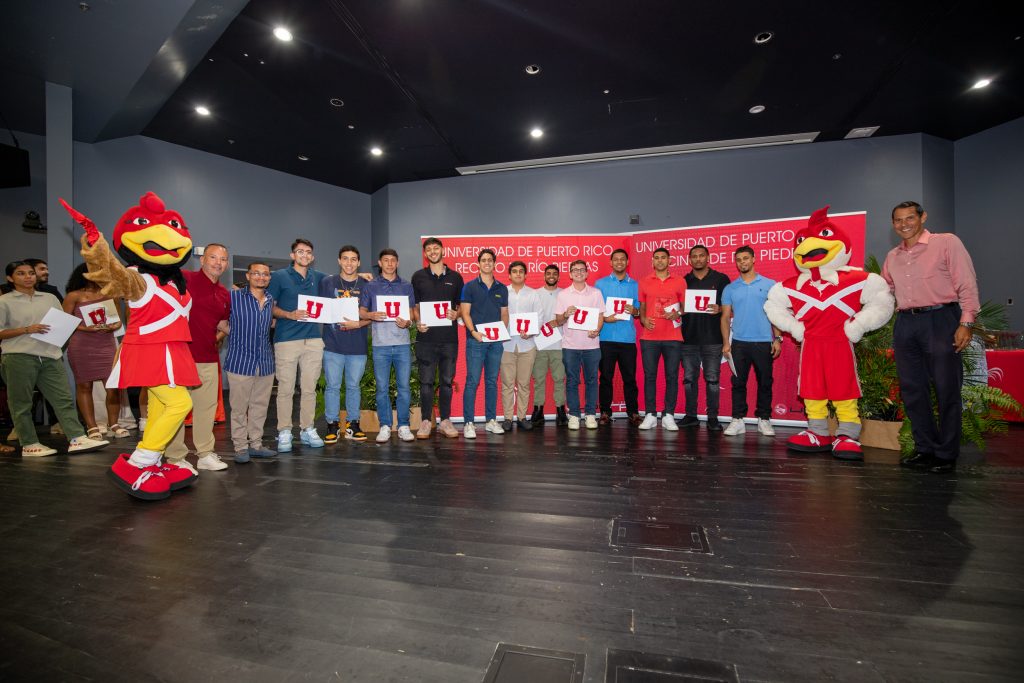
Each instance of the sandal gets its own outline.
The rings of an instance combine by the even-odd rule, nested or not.
[[[111,435],[116,438],[125,438],[130,436],[129,430],[117,423],[115,423],[109,427],[108,432]]]
[[[0,453],[13,453],[16,449],[13,447],[9,446],[5,444],[0,444]]]
[[[87,429],[86,435],[91,439],[98,440],[103,440],[103,432],[101,428],[97,426],[95,426]]]

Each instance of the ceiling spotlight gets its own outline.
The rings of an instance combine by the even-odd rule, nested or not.
[[[376,147],[372,147],[374,148],[371,148],[370,153],[374,156],[378,156],[376,157],[382,156],[383,152],[382,148]]]
[[[309,159],[309,157],[305,155],[301,154],[299,156],[298,154],[298,159],[302,161],[308,161]]]
[[[243,53],[243,56],[247,58],[249,57],[249,54],[247,53]]]
[[[212,58],[208,58],[209,63],[210,62],[214,62],[214,59]]]
[[[335,107],[343,107],[344,105],[344,101],[339,98],[331,98],[329,101],[330,104]]]
[[[530,64],[525,67],[525,72],[530,75],[538,75],[541,71],[541,67],[536,64]]]
[[[772,40],[774,34],[770,31],[762,31],[755,35],[753,42],[757,45],[762,45],[767,43]]]
[[[195,112],[203,116],[208,116],[212,113],[208,107],[201,105],[195,107]]]
[[[294,38],[292,34],[287,28],[280,26],[274,28],[273,35],[278,39],[283,42],[289,42]]]
[[[536,139],[542,137],[544,133],[542,129],[535,127],[530,132],[530,136]]]
[[[833,53],[832,59],[836,61],[840,60],[842,58],[842,54],[840,53],[835,53],[834,55]]]
[[[348,124],[347,128],[350,130],[354,130],[355,128],[356,127],[352,124]]]
[[[991,79],[986,78],[982,78],[977,81],[973,84],[972,89],[976,90],[985,88],[991,84]]]
[[[758,114],[763,112],[767,108],[763,105],[756,105],[751,107],[748,111],[752,114]]]
[[[265,61],[261,59],[259,60],[259,64],[264,65],[265,63]]]
[[[604,89],[603,92],[605,95],[610,94],[610,89]]]
[[[851,129],[844,139],[849,139],[866,138],[871,136],[879,130],[879,126],[871,126],[869,127],[862,127]]]

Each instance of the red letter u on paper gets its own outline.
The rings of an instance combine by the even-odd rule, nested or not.
[[[540,326],[540,334],[546,337],[549,337],[553,335],[553,330],[550,324],[544,324]]]
[[[306,304],[308,314],[310,318],[319,318],[322,311],[323,304],[320,302],[307,301]]]
[[[613,302],[613,311],[616,315],[625,313],[626,309],[627,302],[623,300],[618,300]]]
[[[529,333],[529,320],[520,318],[516,320],[517,324],[517,334],[522,335]]]
[[[695,306],[696,310],[701,311],[705,311],[708,309],[710,298],[709,296],[701,296],[697,295],[699,296],[695,296]]]
[[[576,324],[581,325],[585,322],[590,312],[582,309],[576,309],[573,316],[573,319]]]
[[[446,301],[441,303],[434,303],[435,315],[439,318],[443,318],[447,317],[449,304]]]
[[[399,302],[395,301],[384,301],[386,316],[392,318],[397,318],[400,310],[400,306]]]
[[[98,325],[105,324],[106,322],[105,310],[101,308],[89,312],[89,316],[93,323],[93,325]]]
[[[498,339],[500,335],[498,328],[488,327],[483,329],[484,335],[489,339],[493,341]]]

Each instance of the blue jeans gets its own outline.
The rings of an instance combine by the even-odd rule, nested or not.
[[[596,415],[598,392],[598,371],[601,359],[601,348],[581,350],[562,348],[562,353],[566,374],[567,405],[569,414],[580,418],[579,384],[581,369],[583,374],[585,389],[585,398],[584,415]]]
[[[481,370],[484,374],[485,398],[485,416],[487,421],[496,419],[496,408],[498,392],[498,380],[503,349],[503,344],[498,342],[481,343],[470,335],[466,337],[466,376],[463,401],[463,415],[466,423],[474,422],[476,395],[480,380]]]
[[[397,389],[397,409],[399,427],[409,425],[410,399],[411,399],[410,384],[411,363],[410,344],[389,346],[373,346],[372,350],[376,383],[376,403],[379,422],[381,426],[392,427],[392,407],[390,399],[390,389],[391,367],[395,369]]]
[[[323,362],[327,385],[324,393],[325,415],[328,423],[339,422],[340,400],[340,389],[343,381],[345,382],[346,408],[346,420],[351,421],[358,421],[360,412],[360,381],[364,372],[367,360],[365,354],[340,354],[325,350]]]

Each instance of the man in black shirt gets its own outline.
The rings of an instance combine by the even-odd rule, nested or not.
[[[718,420],[720,397],[719,379],[722,357],[723,339],[721,329],[721,297],[730,280],[726,275],[709,267],[709,251],[704,245],[698,244],[691,248],[689,255],[690,273],[685,276],[687,291],[700,290],[715,290],[715,304],[707,305],[706,312],[687,313],[682,319],[681,363],[683,367],[686,413],[679,427],[692,428],[698,426],[697,409],[699,375],[703,366],[707,401],[708,431],[719,431],[723,429]]]

